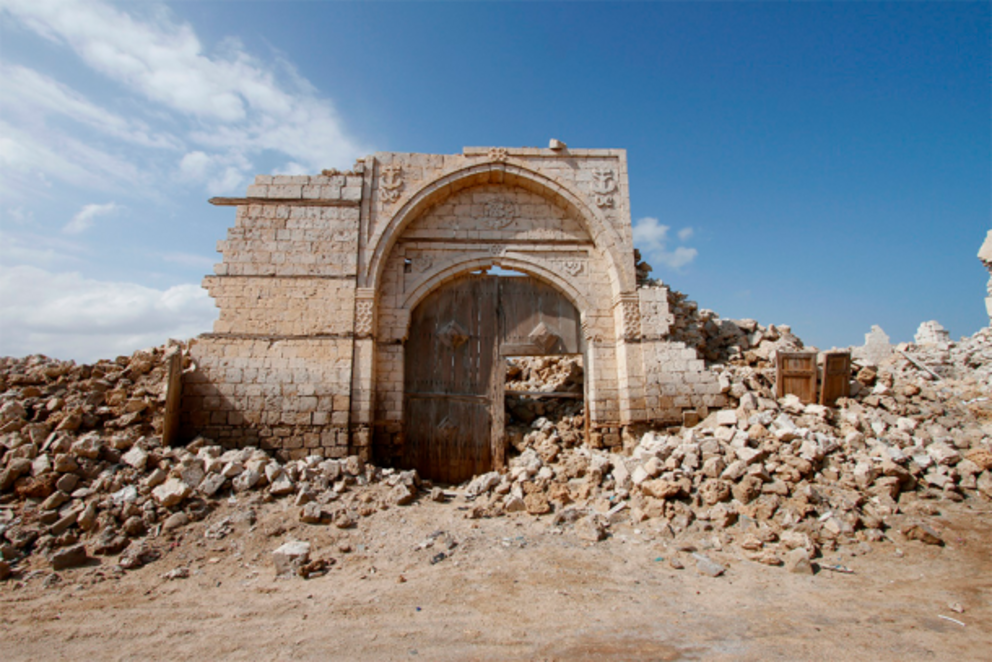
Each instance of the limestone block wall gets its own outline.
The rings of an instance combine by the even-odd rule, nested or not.
[[[669,338],[673,317],[669,307],[668,288],[661,286],[638,287],[639,310],[641,318],[642,334],[640,345],[644,369],[644,420],[672,422],[681,421],[683,411],[689,409],[705,412],[706,409],[723,407],[725,401],[716,375],[707,369],[704,361],[695,350]]]
[[[317,176],[258,176],[245,198],[211,200],[215,204],[236,206],[235,224],[217,247],[224,259],[203,282],[221,311],[212,333],[203,336],[189,349],[194,368],[184,376],[180,435],[188,438],[200,433],[228,446],[259,445],[291,458],[314,454],[340,458],[369,444],[366,438],[350,439],[352,401],[356,283],[358,263],[362,174]]]
[[[314,454],[341,458],[349,454],[349,426],[352,365],[352,340],[337,338],[315,338],[284,340],[218,337],[206,337],[198,340],[189,351],[197,370],[185,375],[183,391],[182,424],[187,430],[202,434],[227,447],[258,446],[276,451],[284,457],[296,459]]]
[[[362,454],[370,458],[374,446],[402,442],[405,342],[413,309],[435,288],[473,271],[494,266],[525,272],[558,288],[580,311],[585,346],[586,400],[595,443],[618,446],[623,425],[653,420],[679,420],[683,409],[718,406],[721,400],[717,381],[691,349],[671,341],[667,289],[636,287],[626,157],[624,150],[585,150],[470,147],[455,155],[377,153],[358,161],[353,172],[326,171],[318,176],[258,176],[244,198],[213,199],[211,203],[236,207],[235,222],[218,246],[223,258],[203,283],[221,310],[212,333],[203,335],[189,351],[195,367],[184,376],[181,433],[188,438],[200,432],[230,446],[259,444],[289,456]]]

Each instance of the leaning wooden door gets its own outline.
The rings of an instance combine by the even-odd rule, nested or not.
[[[470,276],[442,287],[428,296],[413,312],[405,352],[405,425],[404,464],[430,479],[442,482],[457,483],[492,469],[491,430],[493,420],[492,391],[498,344],[498,278],[484,276]]]
[[[821,405],[834,406],[838,398],[850,396],[851,358],[850,352],[828,352],[824,354],[822,366],[822,381],[819,401]]]
[[[780,398],[788,394],[794,394],[805,404],[815,403],[817,399],[817,379],[816,352],[787,352],[779,351],[776,357],[776,395]]]

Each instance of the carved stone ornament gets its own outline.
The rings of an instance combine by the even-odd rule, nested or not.
[[[360,336],[367,336],[372,334],[374,304],[374,300],[370,299],[356,299],[355,318],[355,333]]]
[[[381,169],[379,183],[379,189],[380,199],[385,204],[391,204],[398,200],[401,194],[400,192],[403,185],[401,166],[393,164],[385,166]]]
[[[444,326],[438,334],[439,342],[452,349],[456,349],[468,341],[470,336],[456,321],[450,321]]]
[[[602,208],[614,206],[614,193],[617,188],[616,175],[614,171],[610,169],[596,169],[591,172],[594,178],[593,185],[594,198],[596,205]]]
[[[561,263],[561,269],[569,275],[574,277],[583,271],[584,265],[581,260],[563,260]]]
[[[507,149],[502,147],[494,147],[489,149],[488,156],[490,160],[495,162],[504,163],[507,161],[509,154]]]
[[[528,335],[529,340],[546,352],[551,350],[558,341],[558,336],[552,332],[548,328],[542,320]]]
[[[634,300],[625,300],[621,302],[622,338],[628,341],[638,339],[641,334],[640,313],[638,301]]]
[[[506,254],[507,250],[507,246],[502,244],[494,244],[489,247],[489,253],[494,256],[502,256]]]
[[[411,260],[411,268],[416,273],[421,274],[430,269],[433,265],[433,258],[427,254],[422,253],[414,256]]]
[[[484,219],[484,223],[489,229],[496,230],[501,229],[507,226],[513,221],[517,214],[517,209],[516,205],[513,201],[506,199],[497,199],[485,202]]]

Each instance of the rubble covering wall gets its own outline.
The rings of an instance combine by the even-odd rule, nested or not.
[[[402,446],[404,345],[415,306],[439,286],[478,270],[498,267],[522,272],[555,286],[575,305],[582,319],[589,427],[609,446],[619,446],[623,427],[652,420],[680,421],[683,409],[720,406],[722,395],[695,349],[669,337],[668,288],[638,289],[634,260],[625,151],[621,150],[572,150],[560,148],[465,148],[460,155],[377,153],[358,161],[352,173],[326,171],[320,176],[258,176],[244,198],[212,199],[212,203],[237,207],[236,223],[218,247],[224,259],[203,282],[221,310],[215,329],[189,348],[193,366],[185,379],[182,420],[183,436],[203,433],[228,446],[258,445],[299,455],[306,449],[334,456],[352,452],[371,459],[373,446]]]

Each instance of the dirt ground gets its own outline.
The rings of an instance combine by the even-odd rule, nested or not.
[[[692,544],[728,570],[716,578],[697,573],[692,555],[675,547],[686,542],[662,536],[654,522],[615,524],[607,541],[583,542],[570,529],[553,526],[552,517],[521,514],[493,519],[469,519],[467,502],[459,496],[446,503],[421,502],[377,513],[350,529],[300,524],[289,501],[251,501],[242,496],[240,502],[225,502],[205,519],[155,541],[162,559],[115,579],[112,558],[88,567],[62,571],[57,583],[46,568],[0,584],[0,655],[6,660],[149,660],[153,659],[314,660],[894,660],[988,660],[992,654],[992,506],[988,501],[938,502],[940,516],[932,520],[948,543],[943,548],[901,539],[842,549],[817,560],[822,565],[846,565],[852,575],[821,569],[814,575],[800,575],[745,560],[735,546],[724,546],[717,531],[697,531]],[[289,539],[310,540],[314,556],[336,560],[327,575],[309,579],[275,577],[270,551]],[[227,516],[236,521],[227,536],[207,538],[204,533]],[[189,578],[168,580],[162,575],[176,568],[188,568]],[[686,565],[681,571],[670,566],[673,555]]]

